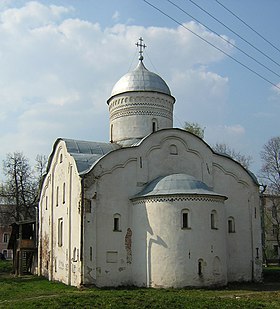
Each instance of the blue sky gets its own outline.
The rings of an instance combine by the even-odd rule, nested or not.
[[[271,137],[279,135],[280,90],[248,71],[148,5],[142,0],[71,0],[43,1],[1,0],[0,5],[0,118],[1,127],[0,142],[0,161],[10,152],[21,151],[32,160],[39,154],[49,155],[56,137],[63,137],[108,142],[109,124],[107,101],[114,85],[122,75],[137,65],[137,51],[135,43],[141,35],[147,45],[144,62],[147,68],[161,75],[167,83],[176,99],[174,126],[181,127],[185,121],[197,122],[205,128],[205,139],[210,145],[224,142],[236,150],[253,157],[252,171],[257,174],[261,166],[260,153],[262,147]],[[279,0],[218,0],[279,48],[280,4]],[[280,77],[266,70],[189,17],[164,0],[148,0],[159,7],[188,28],[276,84],[280,83]],[[196,0],[195,2],[262,51],[276,62],[280,62],[280,52],[274,49],[222,8],[215,0]],[[186,11],[269,68],[280,75],[280,67],[246,44],[237,36],[216,22],[188,0],[172,0]]]

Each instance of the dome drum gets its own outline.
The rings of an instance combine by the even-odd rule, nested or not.
[[[151,93],[151,96],[148,96],[148,92],[145,92],[145,94],[140,94],[136,92],[132,93],[130,93],[122,94],[118,95],[110,100],[108,104],[109,104],[109,113],[113,112],[117,109],[128,108],[126,107],[148,106],[157,108],[161,108],[169,110],[171,112],[173,112],[173,108],[174,102],[173,97],[166,97],[165,95],[157,93]]]
[[[120,97],[120,98],[110,102],[109,108],[110,114],[110,122],[117,118],[131,116],[131,115],[152,116],[157,116],[164,117],[172,121],[173,117],[173,101],[171,100],[160,98],[164,96],[162,95],[158,97],[153,97],[153,102],[149,101],[144,97],[135,96],[137,97],[130,96],[129,100],[126,96],[125,99]],[[146,133],[149,134],[150,132]]]
[[[141,116],[146,115],[144,116],[161,117],[166,118],[172,121],[172,113],[168,111],[165,111],[148,108],[143,109],[140,111],[137,109],[129,108],[131,109],[119,110],[121,111],[116,111],[110,115],[110,120],[112,121],[116,119],[124,117],[140,115]],[[147,135],[151,132],[149,132],[145,135]]]
[[[110,134],[111,141],[121,144],[125,143],[127,145],[131,143],[134,144],[136,140],[142,139],[143,137],[148,135],[160,129],[172,127],[172,114],[165,112],[161,110],[140,110],[135,109],[128,111],[121,111],[117,113],[110,116],[111,131]]]

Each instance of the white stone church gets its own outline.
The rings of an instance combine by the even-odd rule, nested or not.
[[[74,286],[93,284],[99,287],[132,285],[143,287],[222,286],[235,281],[260,281],[262,277],[262,253],[258,182],[253,175],[230,157],[216,153],[202,139],[184,130],[173,127],[173,108],[175,101],[168,86],[160,76],[147,70],[143,63],[143,43],[141,38],[139,42],[139,63],[133,71],[123,76],[115,85],[107,102],[110,115],[110,142],[104,143],[60,138],[55,141],[42,187],[39,208],[39,245],[38,274]]]

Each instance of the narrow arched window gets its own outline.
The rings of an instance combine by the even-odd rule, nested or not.
[[[63,244],[63,218],[59,218],[58,221],[58,245],[60,248]]]
[[[8,243],[9,239],[9,234],[5,233],[3,235],[3,243]]]
[[[213,210],[211,213],[210,219],[211,223],[211,229],[218,229],[218,225],[217,222],[218,224],[217,214],[216,210]]]
[[[8,256],[8,252],[5,248],[3,251],[3,255],[6,260]]]
[[[184,209],[183,211],[182,209],[181,216],[181,228],[184,229],[190,229],[190,213],[188,209]]]
[[[156,119],[153,119],[152,122],[152,132],[156,132],[158,129],[158,124]]]
[[[233,217],[229,217],[228,220],[228,233],[235,233],[235,222]]]
[[[140,156],[139,161],[140,168],[143,168],[143,164],[142,157],[141,158]]]
[[[60,157],[60,163],[64,162],[63,161],[63,154],[61,152]]]
[[[90,246],[90,251],[89,249],[90,253],[90,258],[89,258],[91,262],[93,259],[93,253],[92,246]]]
[[[59,202],[59,186],[57,186],[56,189],[56,206],[58,206]]]
[[[72,257],[73,261],[77,261],[77,249],[78,248],[74,247],[73,252],[73,259]]]
[[[113,219],[113,231],[121,231],[121,219],[120,221],[121,217],[120,214],[114,214]]]
[[[203,275],[203,261],[204,260],[200,259],[198,261],[198,275],[201,276]]]
[[[213,274],[216,275],[220,275],[221,273],[221,262],[218,256],[215,256],[213,262]]]
[[[110,131],[110,141],[113,142],[113,124],[111,124]]]
[[[66,185],[67,184],[63,183],[63,201],[62,201],[64,205],[66,198]]]
[[[173,144],[174,145],[171,145],[169,146],[169,150],[171,155],[178,155],[178,151],[177,146]]]
[[[256,257],[258,260],[259,256],[259,248],[256,248]]]

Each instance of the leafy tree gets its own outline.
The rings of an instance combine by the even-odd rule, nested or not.
[[[203,128],[199,125],[201,124],[189,122],[185,122],[184,129],[185,130],[192,133],[196,135],[202,139],[204,138],[204,136],[205,128]]]
[[[9,216],[15,221],[31,219],[35,218],[35,208],[38,203],[38,196],[40,179],[43,173],[44,167],[46,160],[44,156],[37,156],[37,169],[33,170],[27,158],[20,152],[8,153],[3,163],[3,168],[5,176],[5,180],[0,187],[0,193],[1,201],[10,206],[7,211]]]
[[[240,163],[243,166],[247,169],[249,169],[250,165],[252,162],[253,161],[251,156],[246,156],[235,150],[226,144],[224,143],[217,143],[211,147],[216,152],[222,154],[228,155],[229,156]]]

